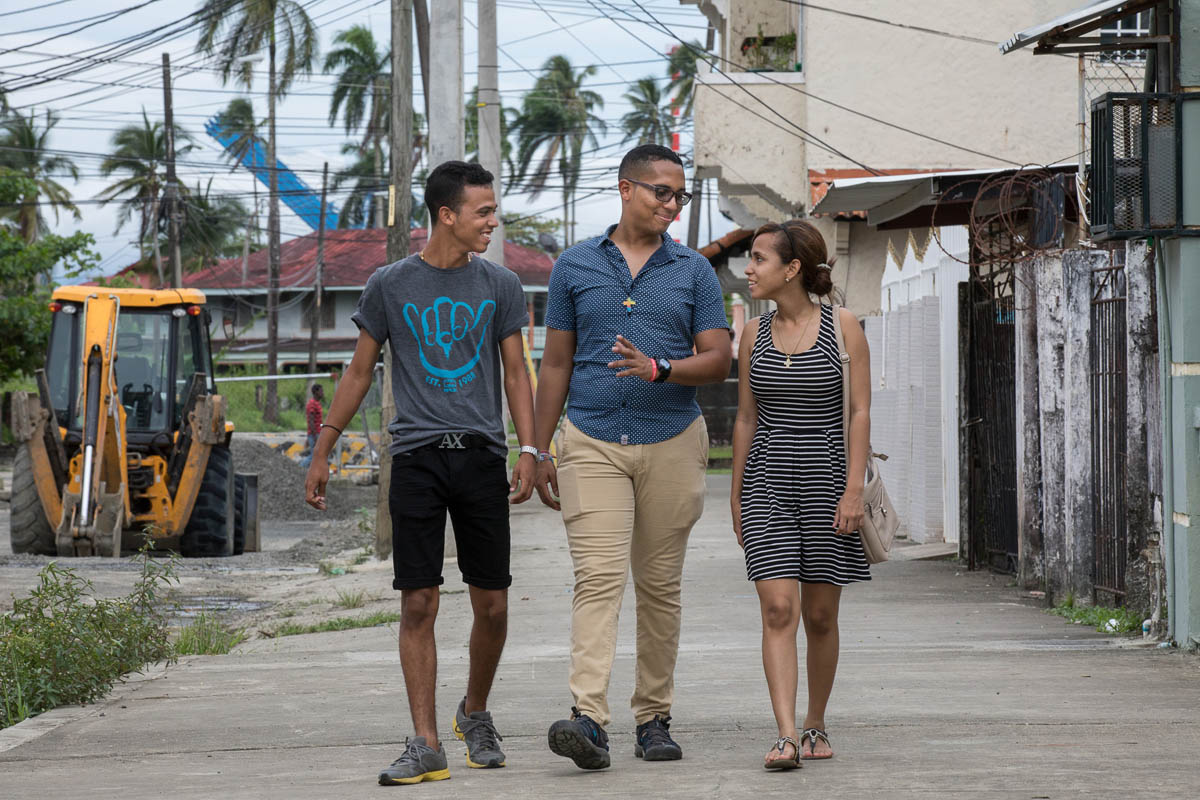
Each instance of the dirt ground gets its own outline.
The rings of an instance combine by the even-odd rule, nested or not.
[[[261,452],[255,454],[257,471],[273,517],[260,515],[262,551],[225,558],[177,559],[175,570],[178,580],[169,595],[180,625],[202,610],[219,615],[231,626],[245,628],[249,636],[267,635],[284,620],[304,624],[334,617],[400,609],[398,592],[384,591],[390,584],[389,576],[377,573],[391,569],[390,560],[381,562],[373,556],[376,486],[359,487],[343,481],[331,482],[329,490],[330,513],[324,515],[312,509],[302,510],[302,485],[296,481],[299,466],[264,447],[280,463],[268,463]],[[120,559],[98,558],[67,559],[12,553],[10,539],[10,514],[7,491],[11,486],[11,452],[6,447],[0,453],[0,614],[12,607],[13,596],[23,596],[36,586],[39,570],[52,560],[68,565],[93,584],[97,596],[115,596],[126,593],[137,579],[138,566],[129,555]],[[361,593],[364,606],[346,609],[345,599]]]

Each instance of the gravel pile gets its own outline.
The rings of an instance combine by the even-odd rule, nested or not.
[[[260,441],[235,435],[231,443],[235,472],[258,473],[258,509],[260,519],[283,520],[316,520],[351,519],[357,508],[365,506],[374,509],[377,497],[377,488],[356,486],[345,480],[331,480],[328,487],[327,511],[322,512],[308,506],[303,497],[306,469],[291,459]]]

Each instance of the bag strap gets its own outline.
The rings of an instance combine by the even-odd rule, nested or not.
[[[840,311],[841,307],[837,304],[831,304],[832,312],[834,333],[842,369],[842,393],[843,397],[842,410],[844,453],[848,469],[849,463],[849,429],[850,389],[850,357],[846,350],[840,319]]]

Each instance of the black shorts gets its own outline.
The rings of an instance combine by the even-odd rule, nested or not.
[[[505,589],[511,585],[510,564],[509,491],[506,458],[485,448],[455,449],[424,448],[393,455],[389,503],[392,525],[394,588],[399,590],[442,585],[446,516],[449,510],[457,548],[459,568],[466,583],[485,590]]]

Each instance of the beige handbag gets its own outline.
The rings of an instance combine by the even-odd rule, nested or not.
[[[862,544],[868,563],[878,563],[888,560],[888,554],[899,525],[899,521],[882,480],[876,459],[887,460],[887,455],[876,453],[869,448],[863,492],[864,514],[859,531]],[[840,320],[840,306],[833,305],[833,325],[842,366],[843,384],[843,427],[845,459],[848,471],[849,460],[850,357],[846,351]]]

